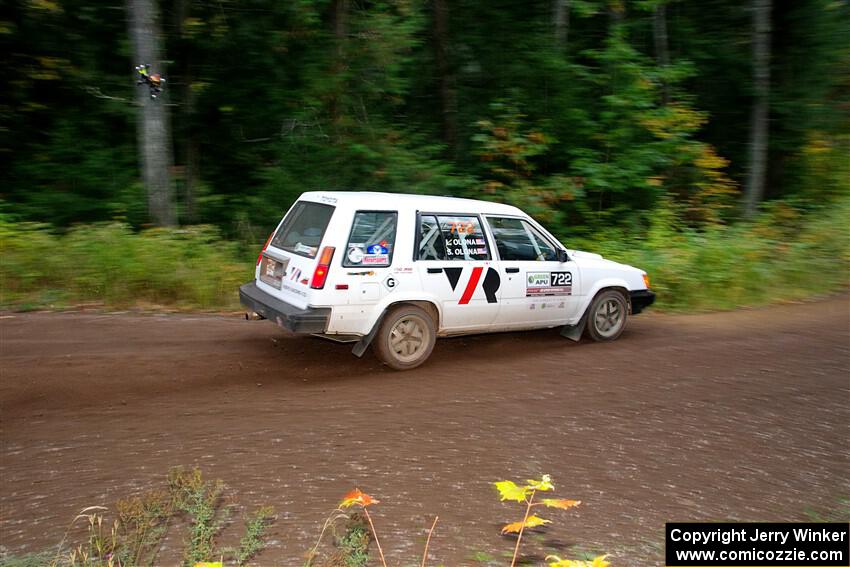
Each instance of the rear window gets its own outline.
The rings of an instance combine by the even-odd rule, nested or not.
[[[390,266],[395,244],[397,221],[397,213],[384,211],[358,211],[355,215],[351,233],[346,247],[347,251],[343,263],[344,267],[355,267],[366,266],[373,267]]]
[[[275,247],[309,258],[315,258],[327,226],[334,211],[334,206],[304,201],[300,201],[295,204],[272,240],[271,244]]]

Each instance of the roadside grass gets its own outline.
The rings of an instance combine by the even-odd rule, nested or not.
[[[135,232],[127,225],[116,223],[77,226],[63,233],[43,224],[7,222],[0,217],[0,309],[24,311],[85,306],[108,309],[186,310],[239,311],[237,287],[252,278],[256,253],[260,246],[224,240],[215,227],[199,226],[177,229],[149,229]],[[707,311],[799,300],[846,290],[850,284],[850,234],[846,225],[850,214],[850,198],[846,197],[810,210],[785,202],[774,203],[753,221],[711,226],[699,231],[680,226],[673,210],[661,208],[654,215],[649,229],[641,233],[612,228],[599,230],[590,237],[563,239],[568,247],[603,254],[606,258],[646,269],[658,297],[653,309]]]
[[[107,519],[108,509],[101,506],[92,506],[84,509],[71,521],[61,541],[53,547],[54,551],[16,555],[0,552],[0,567],[150,567],[163,564],[160,555],[167,535],[172,528],[184,528],[182,567],[195,567],[209,561],[225,562],[229,565],[245,566],[265,549],[268,529],[275,519],[274,510],[268,506],[262,506],[244,517],[244,528],[237,547],[221,547],[218,541],[222,531],[232,525],[230,518],[234,504],[225,500],[226,487],[222,481],[206,481],[200,470],[177,467],[169,471],[165,488],[151,489],[139,495],[119,500],[115,506],[115,519],[111,522]],[[71,542],[71,533],[77,533],[76,524],[84,524],[86,533],[79,542]]]
[[[729,225],[717,225],[698,231],[678,227],[671,212],[659,211],[646,235],[640,238],[628,236],[621,231],[601,232],[590,239],[568,242],[571,247],[602,254],[605,258],[639,267],[649,273],[652,289],[659,295],[653,309],[676,311],[690,310],[695,311],[722,310],[800,300],[846,290],[850,284],[850,233],[847,220],[850,216],[850,199],[846,198],[818,209],[805,212],[786,203],[777,203],[753,221]]]
[[[27,310],[65,307],[89,304],[107,308],[164,308],[195,310],[239,310],[237,288],[252,277],[254,265],[249,254],[237,243],[224,241],[213,227],[199,226],[182,229],[151,229],[135,232],[125,225],[114,223],[75,227],[64,233],[56,232],[46,225],[0,222],[0,308]]]

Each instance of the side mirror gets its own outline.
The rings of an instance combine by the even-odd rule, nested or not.
[[[558,249],[557,256],[558,262],[563,263],[569,261],[569,257],[566,251],[562,249]]]

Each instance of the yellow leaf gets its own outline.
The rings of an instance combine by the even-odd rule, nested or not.
[[[194,567],[223,567],[223,562],[199,562],[194,564]]]
[[[341,508],[347,508],[355,505],[359,505],[366,507],[370,505],[379,503],[380,502],[356,488],[355,489],[346,494],[338,506]]]
[[[542,499],[541,503],[546,506],[555,508],[566,509],[579,505],[581,502],[577,500],[561,499]]]
[[[508,500],[520,502],[525,501],[528,490],[528,487],[521,487],[510,481],[502,481],[494,483],[497,490],[499,491],[502,501]]]
[[[596,557],[591,561],[562,559],[559,557],[554,555],[546,556],[546,561],[549,562],[547,567],[608,567],[611,563],[606,561],[607,555],[601,555]]]
[[[549,523],[551,521],[539,517],[535,515],[531,515],[524,521],[515,522],[504,526],[501,531],[502,534],[513,533],[517,533],[522,529],[535,527]]]
[[[527,484],[528,488],[533,490],[540,491],[544,491],[553,490],[554,486],[552,484],[550,475],[547,474],[542,476],[541,480],[527,480]]]

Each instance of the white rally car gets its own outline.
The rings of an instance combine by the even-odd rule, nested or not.
[[[418,367],[429,357],[438,336],[558,327],[566,337],[577,340],[585,333],[596,341],[614,340],[623,332],[629,314],[636,314],[655,301],[645,271],[603,259],[600,255],[566,249],[551,234],[521,210],[504,204],[457,198],[362,192],[307,192],[298,199],[269,238],[257,260],[255,280],[240,287],[240,300],[254,318],[265,318],[290,331],[355,342],[353,353],[361,357],[370,344],[381,361],[396,370]]]

